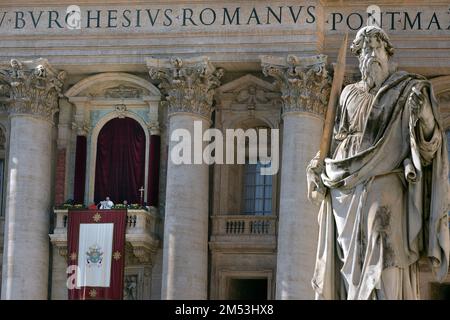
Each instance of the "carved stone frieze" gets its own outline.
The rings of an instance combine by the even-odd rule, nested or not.
[[[264,89],[251,85],[249,87],[241,89],[236,95],[235,101],[241,104],[246,104],[248,111],[252,114],[255,109],[257,104],[262,104],[269,103],[270,99],[267,94],[267,93]]]
[[[209,61],[207,57],[202,57],[183,60],[175,57],[169,60],[148,59],[147,64],[149,68],[150,78],[161,81],[159,88],[166,94],[166,98],[169,103],[169,114],[181,112],[192,113],[210,119],[212,109],[214,90],[220,84],[219,80],[223,75],[223,69],[216,69]]]
[[[103,95],[107,98],[125,99],[126,98],[140,98],[142,95],[142,89],[129,86],[121,85],[119,85],[119,86],[111,88],[105,89]]]
[[[330,92],[332,79],[326,68],[326,61],[327,57],[324,55],[319,55],[311,57],[298,57],[290,55],[286,58],[267,56],[261,57],[262,66],[264,75],[275,78],[275,86],[280,89],[283,107],[283,114],[300,111],[310,113],[324,117]]]
[[[58,71],[52,68],[45,59],[22,62],[13,58],[8,67],[3,67],[0,70],[0,80],[2,84],[0,89],[0,93],[8,98],[8,109],[11,114],[30,114],[42,117],[48,120],[52,120],[54,113],[58,111],[58,102],[66,75],[65,71]]]

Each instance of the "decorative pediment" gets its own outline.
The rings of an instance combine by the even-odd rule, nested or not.
[[[123,73],[101,73],[82,80],[71,87],[64,95],[69,98],[80,97],[86,97],[104,99],[140,99],[146,96],[155,96],[160,97],[160,92],[153,84],[142,78],[131,74]]]
[[[256,110],[258,105],[268,105],[272,106],[280,96],[273,84],[272,84],[252,75],[248,74],[230,82],[218,88],[218,99],[222,101],[222,106],[231,106],[235,109],[236,108],[247,110],[251,113]]]
[[[225,94],[238,94],[241,92],[246,91],[259,92],[258,95],[261,96],[263,92],[266,93],[276,93],[276,89],[273,84],[270,83],[250,74],[244,76],[223,85],[217,89],[218,93],[222,95]]]

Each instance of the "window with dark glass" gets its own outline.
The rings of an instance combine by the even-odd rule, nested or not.
[[[261,175],[261,168],[266,165],[259,163],[255,164],[246,164],[245,167],[244,201],[244,213],[247,215],[272,215],[272,175]]]

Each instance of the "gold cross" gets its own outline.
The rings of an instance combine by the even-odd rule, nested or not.
[[[138,190],[140,193],[140,204],[143,205],[143,194],[145,190],[143,186]]]

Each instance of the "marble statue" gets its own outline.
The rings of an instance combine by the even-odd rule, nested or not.
[[[394,50],[386,33],[378,27],[368,26],[359,30],[351,46],[351,50],[358,58],[362,80],[347,86],[342,90],[337,108],[332,142],[328,157],[321,163],[318,154],[307,167],[308,196],[312,201],[320,204],[319,217],[319,235],[316,262],[312,283],[317,299],[419,299],[418,260],[426,257],[438,282],[447,275],[450,248],[448,220],[449,199],[448,161],[446,136],[439,120],[438,107],[430,82],[420,75],[395,70],[390,60]]]

